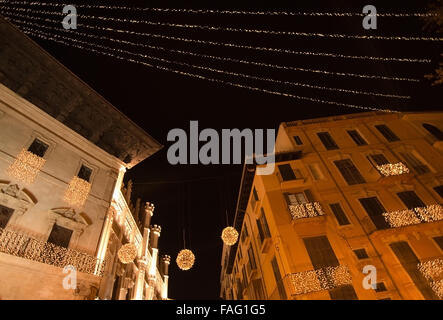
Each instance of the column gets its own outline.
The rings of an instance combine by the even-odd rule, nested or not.
[[[151,230],[151,241],[152,255],[148,273],[148,283],[149,287],[147,299],[152,300],[154,296],[155,292],[155,287],[157,270],[158,248],[158,240],[160,236],[161,228],[160,226],[155,225],[150,228]]]
[[[163,286],[161,296],[163,300],[167,300],[168,298],[168,284],[169,274],[168,276],[169,268],[170,260],[171,260],[170,256],[166,255],[165,254],[162,258],[163,268],[163,278],[164,276],[163,282]]]

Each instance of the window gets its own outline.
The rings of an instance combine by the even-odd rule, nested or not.
[[[92,171],[92,169],[84,165],[82,165],[79,171],[77,176],[82,179],[89,182],[91,177]]]
[[[353,250],[353,251],[359,260],[365,259],[369,258],[369,257],[365,249],[361,248],[363,249],[357,249]]]
[[[256,263],[254,254],[252,246],[250,245],[248,249],[248,256],[250,265],[252,270],[255,270],[256,268]]]
[[[278,264],[276,259],[275,256],[274,256],[271,262],[272,267],[274,275],[278,290],[281,300],[286,300],[287,298],[286,293],[282,279]]]
[[[426,206],[423,202],[416,194],[414,191],[405,191],[403,192],[397,193],[397,195],[408,209],[413,209],[419,207],[424,207]]]
[[[437,237],[432,238],[434,239],[434,240],[442,251],[443,251],[443,236],[439,236]]]
[[[342,286],[329,290],[329,294],[330,294],[332,300],[358,300],[358,298],[354,289],[352,285],[349,284],[347,285]]]
[[[265,213],[262,207],[261,209],[261,213],[260,217],[257,221],[257,225],[261,242],[263,242],[266,238],[270,238],[271,237],[268,225],[265,214]]]
[[[427,281],[418,269],[416,264],[421,263],[407,242],[403,241],[400,241],[389,244],[391,248],[403,267],[410,277],[419,291],[420,291],[425,299],[428,300],[438,299],[433,291],[430,287]]]
[[[438,128],[430,124],[424,123],[423,126],[426,130],[430,133],[438,140],[443,140],[443,132]]]
[[[376,283],[376,287],[375,291],[378,292],[382,292],[387,291],[387,289],[384,283],[385,282],[378,282],[380,283]]]
[[[251,206],[254,210],[257,201],[259,201],[259,198],[255,187],[253,187],[253,194],[251,200]]]
[[[341,206],[339,203],[333,203],[335,204],[330,204],[330,207],[340,226],[341,225],[349,225],[350,223]]]
[[[243,290],[247,288],[248,286],[248,280],[247,276],[246,269],[244,266],[242,269],[243,286]]]
[[[68,248],[69,244],[73,231],[69,229],[60,226],[56,224],[54,224],[52,230],[48,239],[48,242],[60,247]]]
[[[290,165],[289,164],[285,164],[283,165],[278,165],[279,170],[283,181],[293,180],[297,179],[295,174]]]
[[[299,136],[295,136],[293,137],[295,142],[297,145],[301,145],[303,144],[301,138]]]
[[[327,267],[331,266],[336,267],[334,266],[339,266],[339,262],[333,250],[327,237],[325,236],[320,236],[316,237],[303,238],[304,243],[309,255],[312,264],[314,269],[318,269]]]
[[[333,150],[338,149],[338,147],[329,132],[318,132],[320,133],[316,133],[327,150]]]
[[[365,183],[365,181],[363,177],[358,170],[354,165],[350,159],[345,159],[343,160],[335,160],[334,163],[342,175],[346,182],[350,185],[360,184]]]
[[[308,201],[303,191],[298,193],[294,193],[292,194],[286,193],[285,196],[287,200],[288,205],[296,205],[301,204],[308,203]]]
[[[375,155],[370,155],[367,157],[368,159],[374,167],[383,165],[388,164],[389,164],[389,162],[386,157],[382,154],[373,154]]]
[[[360,202],[363,207],[368,214],[377,229],[384,229],[389,228],[389,226],[384,217],[382,214],[386,212],[385,208],[383,206],[380,202],[377,197],[370,197],[368,198],[363,198],[359,199]]]
[[[14,209],[0,205],[0,228],[5,228],[7,225],[14,211]]]
[[[443,198],[443,185],[442,185],[432,188],[438,193],[441,198]]]
[[[423,164],[414,154],[410,152],[405,152],[407,153],[400,153],[410,167],[414,169],[418,174],[424,174],[430,172],[430,170],[427,165]]]
[[[264,300],[265,298],[265,296],[263,286],[261,280],[262,279],[254,279],[256,280],[252,280],[253,288],[254,288],[255,296],[258,300]]]
[[[36,138],[29,147],[28,150],[30,152],[40,157],[43,157],[45,154],[49,146],[47,144]]]
[[[399,141],[400,139],[394,134],[390,128],[385,125],[376,125],[375,128],[390,142]]]
[[[367,145],[367,143],[359,133],[357,130],[347,130],[348,133],[355,143],[359,146]]]
[[[246,223],[244,223],[243,228],[243,232],[241,234],[241,238],[242,242],[244,242],[248,236],[248,231]]]

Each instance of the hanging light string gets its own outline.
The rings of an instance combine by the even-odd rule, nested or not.
[[[133,35],[150,37],[163,39],[208,45],[221,46],[231,48],[255,50],[298,55],[327,57],[331,58],[350,59],[375,61],[390,62],[428,63],[432,63],[432,59],[412,58],[384,57],[370,56],[347,55],[336,53],[315,52],[305,51],[297,51],[285,49],[253,46],[230,43],[209,41],[193,39],[155,34],[118,29],[115,29],[107,27],[94,26],[78,23],[77,27],[84,27],[90,29],[122,33]],[[7,17],[18,17],[26,19],[42,21],[59,24],[59,21],[46,18],[36,17],[9,12],[2,12]]]
[[[174,13],[209,14],[219,14],[242,15],[274,16],[282,15],[283,16],[291,16],[328,17],[354,17],[368,16],[366,14],[355,12],[301,12],[279,11],[253,11],[231,10],[196,9],[157,8],[143,8],[137,7],[117,6],[93,5],[75,4],[76,7],[88,9],[126,10],[132,11]],[[377,13],[377,17],[392,17],[396,18],[411,17],[434,17],[438,15],[435,13]],[[0,3],[4,3],[18,5],[43,6],[64,6],[69,5],[68,3],[64,4],[57,3],[41,2],[11,1],[1,0]]]
[[[408,99],[412,98],[409,96],[405,96],[364,91],[330,87],[320,86],[297,82],[284,81],[261,77],[240,73],[228,71],[210,67],[196,65],[184,62],[169,60],[139,53],[135,53],[127,51],[126,53],[133,55],[140,56],[144,58],[158,61],[173,64],[189,67],[212,72],[249,79],[274,83],[285,85],[294,86],[305,87],[305,88],[340,92],[344,93],[377,96],[391,98]],[[134,46],[138,46],[150,49],[165,50],[165,48],[152,46],[138,43],[101,36],[76,32],[78,35],[102,40],[106,40],[124,44],[129,44]],[[17,23],[26,25],[26,22],[14,19],[11,19]],[[77,41],[84,44],[89,44],[81,40],[75,39]],[[51,36],[60,37],[56,34],[45,34]],[[53,30],[58,30],[50,27],[43,27]]]
[[[250,29],[202,25],[186,24],[163,22],[157,22],[146,20],[127,19],[123,18],[110,17],[79,14],[76,17],[95,20],[108,21],[123,23],[140,24],[165,27],[180,28],[194,29],[212,31],[216,31],[237,32],[263,34],[278,35],[303,37],[326,38],[342,39],[361,40],[392,40],[415,41],[428,41],[439,42],[443,41],[443,38],[434,37],[388,36],[362,35],[333,34],[323,33],[285,31],[281,31],[257,29]],[[36,13],[46,15],[59,15],[66,16],[66,14],[62,12],[47,11],[30,9],[31,8],[20,8],[4,6],[0,6],[0,8],[31,13]]]
[[[393,113],[401,112],[385,107],[371,107],[344,103],[328,100],[324,100],[310,97],[302,96],[271,90],[255,87],[208,77],[178,70],[162,66],[150,64],[146,62],[124,57],[113,53],[105,52],[92,48],[87,47],[62,40],[54,39],[51,35],[47,36],[26,27],[25,33],[42,39],[59,43],[69,46],[107,56],[157,69],[199,79],[221,84],[228,85],[234,87],[248,89],[254,91],[286,97],[306,101],[317,103],[333,105],[343,107],[354,108],[369,111],[379,111]],[[101,47],[116,52],[125,52],[124,50],[112,48],[104,46],[99,46]],[[93,47],[99,47],[98,45],[91,43],[87,44]],[[62,37],[70,41],[77,42],[73,39]]]

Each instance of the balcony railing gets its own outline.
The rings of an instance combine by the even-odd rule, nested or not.
[[[313,202],[311,203],[307,203],[294,205],[292,204],[288,206],[289,209],[293,220],[297,219],[314,217],[319,216],[321,216],[325,214],[319,202]]]
[[[401,227],[405,226],[418,224],[426,222],[432,222],[436,221],[443,220],[443,207],[438,204],[423,207],[419,207],[409,210],[404,210],[382,213],[385,219],[391,227]]]
[[[298,295],[325,290],[329,290],[343,285],[352,284],[352,278],[347,266],[343,265],[335,267],[328,267],[289,274],[288,276],[290,290],[292,295]]]
[[[0,252],[46,264],[61,268],[63,268],[69,265],[74,266],[77,271],[90,274],[101,276],[103,275],[105,265],[105,261],[102,261],[91,255],[67,248],[57,246],[51,243],[35,239],[11,230],[7,230],[0,228]]]
[[[386,177],[390,176],[394,176],[401,175],[407,173],[411,172],[410,171],[405,164],[404,164],[400,162],[398,163],[392,164],[390,163],[376,166],[376,167],[382,175]]]

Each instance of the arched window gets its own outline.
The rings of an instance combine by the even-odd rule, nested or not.
[[[432,134],[435,138],[439,140],[443,140],[443,132],[438,128],[430,124],[426,123],[424,123],[423,126],[428,132]]]

